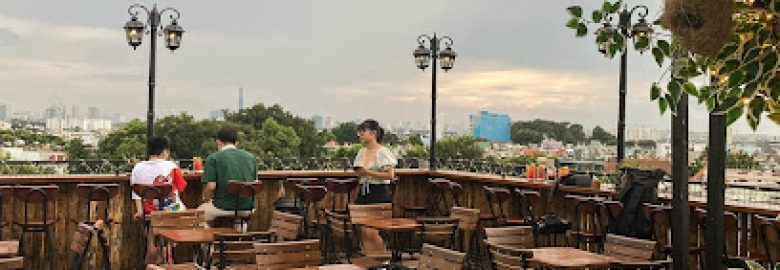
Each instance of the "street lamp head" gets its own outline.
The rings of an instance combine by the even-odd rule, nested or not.
[[[616,32],[615,28],[608,22],[605,22],[603,26],[596,31],[597,39],[596,39],[598,47],[598,51],[603,54],[607,55],[610,45],[613,39],[613,36]]]
[[[457,55],[449,46],[447,48],[439,53],[441,68],[446,72],[451,69],[453,68],[454,61]]]
[[[175,50],[180,47],[182,36],[184,31],[182,27],[178,25],[177,20],[173,19],[170,25],[169,25],[164,28],[164,32],[166,43],[166,47],[168,47],[171,51]]]
[[[415,59],[415,63],[420,70],[425,70],[429,65],[430,62],[431,52],[429,49],[422,45],[420,45],[414,52],[413,54]]]
[[[637,23],[633,25],[631,29],[632,35],[635,45],[641,40],[646,38],[647,42],[650,43],[653,32],[653,28],[646,22],[645,18],[641,18]],[[641,52],[645,51],[651,46],[644,46],[639,48]]]
[[[144,23],[138,20],[137,16],[133,15],[130,20],[125,24],[124,28],[126,32],[126,37],[129,45],[136,49],[142,42],[143,35],[145,27]]]

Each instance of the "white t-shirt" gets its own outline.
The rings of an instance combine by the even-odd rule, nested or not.
[[[181,171],[175,163],[167,160],[151,160],[137,163],[133,168],[130,180],[130,184],[144,184],[149,185],[167,183],[171,184],[173,188],[173,197],[178,198],[179,191],[183,191],[186,186],[186,182],[183,178]],[[133,191],[132,196],[132,200],[139,200],[142,198]],[[145,202],[145,204],[150,204],[153,202]],[[151,207],[151,205],[147,205],[146,207]]]

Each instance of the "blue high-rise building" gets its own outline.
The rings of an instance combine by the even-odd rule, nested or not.
[[[507,142],[511,140],[510,132],[511,120],[509,116],[505,114],[492,113],[487,111],[481,111],[478,115],[469,115],[471,130],[472,128],[472,135],[476,137],[483,138],[496,142]]]
[[[325,124],[324,119],[322,116],[318,115],[315,115],[311,117],[311,119],[314,123],[316,129],[318,130],[322,130],[325,128]]]

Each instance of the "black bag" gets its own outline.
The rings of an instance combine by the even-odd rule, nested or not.
[[[642,208],[644,203],[655,203],[657,200],[657,188],[659,181],[662,181],[665,174],[663,170],[646,170],[630,169],[626,171],[627,179],[619,196],[620,200],[623,205],[623,209],[614,222],[609,226],[609,230],[614,233],[620,235],[644,239],[651,239],[653,231],[652,225],[649,219],[643,215]]]
[[[570,224],[553,213],[550,213],[540,218],[537,222],[536,225],[537,234],[560,234],[564,233],[571,228]]]
[[[590,174],[578,173],[574,173],[576,174],[571,174],[563,177],[561,178],[559,183],[563,185],[574,186],[585,187],[589,187],[591,186],[592,178]]]

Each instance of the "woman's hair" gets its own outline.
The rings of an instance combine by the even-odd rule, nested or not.
[[[381,143],[383,139],[384,135],[384,129],[380,126],[378,122],[372,119],[368,119],[364,121],[359,125],[358,126],[358,131],[369,130],[375,131],[376,133],[376,138],[378,143]]]

